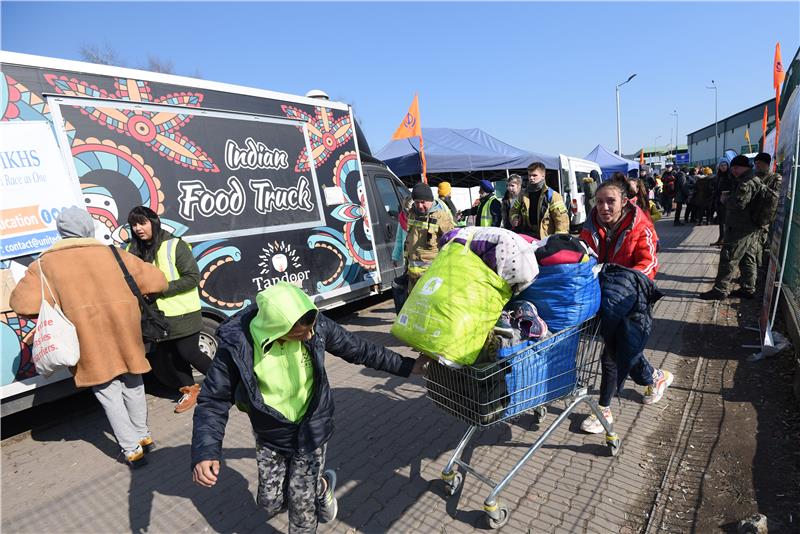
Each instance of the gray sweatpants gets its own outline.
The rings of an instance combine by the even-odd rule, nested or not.
[[[141,439],[150,434],[147,425],[147,408],[142,375],[124,374],[106,383],[92,387],[94,393],[104,410],[118,443],[124,454],[129,455],[135,452]]]
[[[309,453],[297,453],[290,455],[284,455],[272,450],[256,439],[256,455],[259,477],[257,503],[265,508],[270,518],[288,508],[289,516],[289,534],[315,533],[318,525],[317,502],[319,479],[324,468],[325,458],[325,445]]]

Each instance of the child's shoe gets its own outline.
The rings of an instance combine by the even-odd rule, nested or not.
[[[318,518],[321,523],[327,523],[332,521],[336,518],[338,511],[338,502],[334,494],[336,483],[336,476],[335,471],[329,469],[324,472],[321,478],[321,482],[325,485],[317,497],[318,501]]]

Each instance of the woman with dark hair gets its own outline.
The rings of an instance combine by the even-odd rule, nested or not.
[[[726,218],[726,213],[725,202],[732,189],[733,183],[733,178],[730,172],[728,159],[722,158],[718,164],[716,175],[712,178],[713,186],[712,201],[711,208],[716,210],[717,220],[719,227],[719,236],[716,242],[710,244],[713,246],[722,246],[724,239],[724,230]]]
[[[156,297],[155,305],[166,315],[170,328],[169,337],[157,344],[152,362],[156,376],[171,386],[177,386],[182,394],[175,409],[175,413],[182,413],[195,406],[201,386],[193,381],[192,366],[205,376],[211,364],[211,359],[199,349],[199,336],[202,329],[201,305],[198,291],[200,276],[199,269],[188,244],[162,228],[158,215],[148,207],[137,206],[128,214],[128,223],[131,229],[131,238],[127,250],[147,263],[152,263],[162,271],[168,280],[168,289]]]
[[[642,209],[628,199],[628,183],[625,176],[615,177],[601,184],[596,193],[597,204],[586,221],[580,235],[581,239],[597,253],[599,263],[620,265],[639,272],[650,280],[654,279],[658,268],[657,251],[657,236],[652,222]],[[670,372],[653,368],[641,352],[630,362],[628,374],[636,383],[645,387],[643,404],[652,404],[658,402],[674,378]],[[604,349],[601,359],[602,370],[599,402],[602,413],[609,422],[613,422],[610,407],[611,400],[617,387],[618,365],[625,363],[616,361],[614,354]],[[599,433],[604,430],[599,420],[592,413],[580,426],[587,433]]]

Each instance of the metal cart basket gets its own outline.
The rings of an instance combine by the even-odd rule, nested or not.
[[[448,494],[453,495],[463,482],[463,475],[453,468],[457,465],[494,489],[483,503],[490,528],[499,528],[509,520],[509,510],[498,503],[497,497],[521,468],[582,401],[588,404],[605,429],[607,445],[612,455],[616,455],[620,446],[620,439],[602,415],[595,400],[589,396],[589,390],[594,388],[599,374],[599,364],[603,343],[599,335],[600,318],[594,317],[577,326],[563,330],[551,337],[540,341],[527,343],[499,351],[497,361],[460,368],[455,368],[432,362],[428,368],[425,379],[429,398],[442,410],[470,425],[442,472],[442,478],[447,485]],[[549,426],[503,479],[498,484],[461,459],[461,455],[478,428],[484,428],[532,412],[538,413],[541,421],[546,413],[546,404],[564,399],[566,408]]]

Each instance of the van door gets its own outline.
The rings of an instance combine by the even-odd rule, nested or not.
[[[372,195],[369,206],[374,207],[371,214],[373,232],[383,288],[388,288],[396,277],[401,275],[404,270],[404,263],[393,261],[392,254],[397,236],[398,220],[404,198],[411,195],[406,187],[388,171],[379,167],[369,167],[365,166]]]

